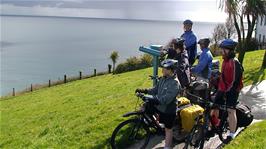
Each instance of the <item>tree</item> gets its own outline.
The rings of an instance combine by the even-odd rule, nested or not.
[[[236,32],[236,31],[233,21],[229,16],[226,20],[225,25],[226,30],[227,34],[227,38],[231,38],[234,37],[234,36]]]
[[[113,65],[113,74],[115,71],[115,65],[119,57],[118,52],[117,51],[113,51],[110,56],[111,61],[112,59]]]
[[[211,51],[212,51],[214,55],[220,55],[220,52],[218,50],[218,42],[222,40],[227,38],[231,38],[234,37],[234,36],[236,32],[234,25],[232,20],[229,17],[225,20],[227,21],[223,24],[217,24],[213,31],[212,36],[212,42],[213,44],[211,46]]]
[[[243,62],[244,56],[249,44],[250,43],[252,38],[252,34],[254,30],[256,22],[257,21],[259,16],[264,15],[266,15],[265,6],[265,2],[262,0],[220,0],[220,8],[224,9],[226,13],[228,13],[230,19],[232,19],[238,36],[238,48],[239,54],[238,58],[241,63]],[[247,22],[247,32],[246,32],[244,24],[244,22]]]
[[[224,24],[217,24],[213,31],[212,36],[212,41],[213,45],[211,46],[211,50],[214,55],[219,55],[218,48],[218,43],[219,41],[224,39],[227,38],[227,33],[226,28]]]
[[[217,43],[221,40],[227,38],[227,33],[226,28],[224,24],[219,24],[214,28],[213,35],[213,39],[214,43]]]

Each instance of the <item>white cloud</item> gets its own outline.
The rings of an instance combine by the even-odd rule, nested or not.
[[[204,9],[200,6],[196,5],[191,6],[192,3],[177,3],[169,8],[169,3],[154,3],[151,7],[147,7],[146,4],[150,4],[146,2],[144,6],[143,3],[134,3],[134,5],[124,5],[124,3],[116,6],[107,8],[103,7],[80,8],[70,7],[65,8],[60,6],[64,5],[62,0],[55,3],[55,5],[50,7],[41,5],[37,5],[30,7],[21,6],[10,4],[1,4],[0,10],[1,14],[16,15],[27,15],[56,16],[77,17],[100,18],[109,18],[132,19],[160,20],[183,20],[188,18],[194,21],[209,22],[221,22],[225,21],[226,14],[218,10],[215,2],[212,2],[210,6],[205,6]],[[75,1],[73,0],[63,0],[66,1]],[[77,1],[81,2],[84,0],[79,0]],[[183,5],[181,6],[177,4]]]

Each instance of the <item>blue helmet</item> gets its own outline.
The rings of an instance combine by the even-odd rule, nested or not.
[[[219,45],[220,48],[226,48],[224,49],[234,50],[236,47],[238,43],[234,41],[231,39],[226,39],[222,41]]]
[[[161,62],[161,67],[163,68],[172,69],[172,70],[176,68],[178,61],[177,60],[169,59],[165,59],[165,60]]]
[[[183,22],[184,25],[187,24],[193,25],[193,22],[190,20],[188,19]]]
[[[203,38],[199,40],[198,43],[199,44],[203,44],[207,46],[209,46],[210,42],[210,39],[208,38]]]

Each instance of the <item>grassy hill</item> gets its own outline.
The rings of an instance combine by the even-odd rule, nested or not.
[[[78,81],[39,90],[19,96],[2,99],[0,102],[1,119],[0,126],[1,130],[0,137],[0,148],[89,148],[109,148],[109,138],[113,130],[123,119],[121,115],[126,112],[134,110],[138,105],[137,99],[134,95],[134,90],[139,87],[150,87],[152,82],[147,77],[152,74],[152,68],[140,70],[117,75],[106,75]],[[245,85],[266,79],[264,70],[259,70],[264,52],[265,51],[261,50],[260,51],[250,52],[246,54],[244,65],[245,69]]]
[[[238,137],[234,140],[230,144],[225,147],[225,149],[265,149],[266,147],[266,120],[259,122],[251,126],[241,133],[239,137]]]

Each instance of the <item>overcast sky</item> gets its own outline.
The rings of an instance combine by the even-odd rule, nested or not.
[[[101,18],[110,18],[133,19],[162,20],[176,20],[181,21],[188,18],[194,21],[209,22],[223,22],[227,15],[218,8],[219,4],[219,0],[156,0],[144,0],[146,1],[138,0],[122,0],[118,1],[110,0],[101,1],[99,0],[95,1],[91,0],[1,0],[1,5],[0,9],[2,15],[31,15],[54,16],[84,17]]]

